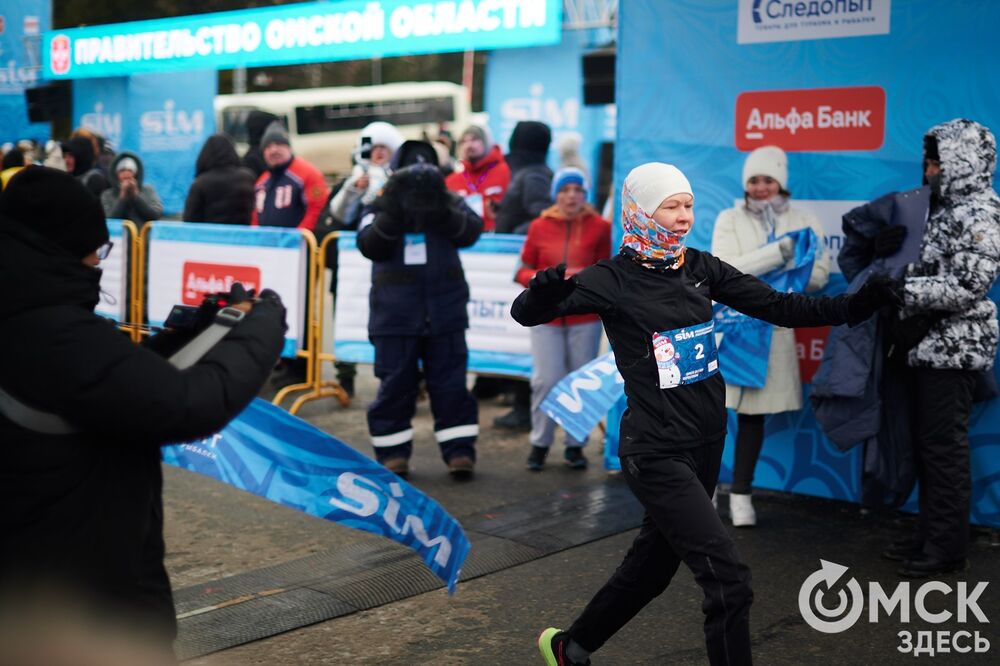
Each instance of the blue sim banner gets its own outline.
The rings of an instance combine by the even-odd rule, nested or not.
[[[556,384],[544,399],[540,408],[577,441],[585,441],[589,434],[601,419],[605,418],[612,406],[624,397],[623,387],[624,381],[616,366],[613,351],[593,360],[566,376]]]
[[[40,84],[42,33],[51,28],[51,4],[49,0],[18,0],[18,2],[6,2],[0,11],[0,143],[16,141],[22,139],[34,139],[42,143],[51,136],[49,123],[31,123],[28,118],[25,90]]]
[[[553,141],[549,162],[552,168],[560,167],[556,147],[570,134],[580,139],[580,153],[589,171],[593,188],[598,173],[600,144],[615,142],[615,105],[585,106],[583,102],[582,55],[594,47],[606,45],[614,37],[605,30],[572,30],[564,32],[561,44],[541,47],[498,51],[490,53],[484,87],[484,105],[494,140],[506,154],[511,132],[518,121],[534,120],[546,123],[552,129]],[[598,201],[600,193],[592,191],[587,196],[592,201]]]
[[[749,0],[621,0],[618,13],[617,68],[618,131],[614,174],[619,186],[630,169],[653,159],[679,165],[692,184],[696,200],[695,223],[688,242],[694,247],[709,249],[715,217],[743,196],[742,169],[748,151],[760,145],[775,144],[787,150],[791,205],[810,200],[828,203],[869,201],[888,192],[909,190],[920,185],[923,135],[930,126],[958,117],[970,118],[1000,132],[1000,70],[983,64],[996,61],[996,26],[1000,24],[1000,3],[885,0],[805,3]],[[821,433],[807,401],[801,411],[770,416],[766,423],[766,441],[754,481],[756,486],[857,502],[860,496],[861,451],[842,454]],[[1000,527],[1000,402],[994,400],[974,408],[970,436],[973,471],[973,521]],[[852,206],[846,204],[838,215],[822,220],[834,271],[841,214]],[[733,435],[723,458],[723,479],[731,479]],[[833,274],[825,293],[838,293],[846,288],[841,275]],[[732,415],[729,432],[737,431]],[[814,8],[823,15],[806,15]],[[946,43],[947,49],[927,47]]]
[[[714,309],[716,332],[723,334],[719,346],[719,360],[728,384],[746,387],[762,388],[766,382],[770,346],[773,329],[771,324],[752,318],[722,304],[715,304]],[[812,229],[807,228],[784,234],[795,241],[795,250],[790,269],[778,269],[760,277],[777,291],[803,293],[809,281],[817,254],[820,250],[818,238]]]
[[[297,3],[281,7],[242,10],[45,32],[42,65],[46,79],[119,76],[145,72],[190,69],[226,69],[238,67],[322,62],[470,50],[483,50],[559,43],[561,31],[562,0],[449,0],[430,2],[411,0],[345,0],[338,2]]]
[[[154,186],[163,202],[166,215],[182,213],[188,189],[194,177],[196,158],[206,139],[215,131],[214,98],[217,92],[217,76],[214,70],[148,74],[87,80],[74,83],[73,104],[75,125],[89,128],[109,140],[116,151],[126,150],[138,154],[144,165],[144,181]]]
[[[210,477],[291,508],[355,529],[359,529],[392,539],[414,550],[434,573],[446,583],[449,593],[453,593],[470,546],[460,524],[432,499],[380,465],[339,440],[266,401],[255,399],[246,410],[220,432],[206,439],[162,448],[164,462]]]

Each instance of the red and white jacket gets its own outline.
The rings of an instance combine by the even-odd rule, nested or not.
[[[509,168],[499,147],[495,144],[486,155],[474,162],[462,161],[464,170],[454,172],[447,177],[446,182],[448,189],[464,197],[477,194],[483,197],[483,209],[484,231],[491,232],[495,227],[495,220],[490,202],[497,204],[502,200],[508,188],[511,176]]]
[[[261,174],[255,185],[255,203],[251,224],[255,226],[296,227],[311,230],[315,228],[318,218],[328,199],[329,191],[322,173],[310,163],[298,157],[294,157],[283,169],[268,169]]]

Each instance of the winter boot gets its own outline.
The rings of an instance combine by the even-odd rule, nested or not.
[[[577,470],[586,470],[588,465],[588,459],[583,455],[582,447],[578,446],[567,446],[564,454],[566,465],[572,469]]]
[[[540,471],[543,469],[549,449],[546,447],[536,446],[532,446],[526,464],[527,469],[531,471]]]

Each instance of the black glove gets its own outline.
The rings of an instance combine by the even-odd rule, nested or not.
[[[254,307],[257,308],[262,306],[266,307],[273,307],[279,310],[284,331],[288,331],[287,320],[287,311],[278,293],[270,289],[263,289],[257,299],[257,302]]]
[[[861,288],[850,297],[849,304],[849,324],[854,325],[865,321],[881,308],[885,306],[890,306],[901,308],[903,304],[903,281],[884,275],[872,275]]]
[[[874,245],[874,252],[875,256],[880,258],[890,256],[899,251],[907,235],[907,228],[900,225],[891,225],[882,229],[875,238]]]
[[[576,288],[576,282],[571,279],[565,280],[566,264],[562,263],[555,267],[551,267],[536,273],[529,283],[530,294],[537,300],[546,303],[559,303],[569,296]]]
[[[373,225],[378,227],[378,229],[386,235],[393,238],[397,238],[401,236],[408,230],[402,213],[392,213],[385,211],[379,211],[375,213]]]
[[[893,349],[893,354],[903,354],[916,347],[923,338],[927,335],[934,324],[941,319],[937,316],[923,313],[900,319],[894,311],[887,319],[886,339]]]
[[[376,211],[384,213],[394,221],[398,221],[401,226],[404,218],[404,205],[405,185],[397,175],[393,174],[388,180],[379,195],[371,205]]]
[[[254,299],[254,290],[248,290],[239,282],[234,282],[228,294],[228,305],[234,305]]]

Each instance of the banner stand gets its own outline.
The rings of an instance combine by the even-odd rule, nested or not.
[[[325,295],[323,291],[323,278],[326,267],[326,255],[329,244],[337,242],[340,232],[332,232],[324,238],[317,251],[315,239],[309,234],[311,245],[314,251],[313,272],[311,276],[312,292],[310,296],[308,307],[310,313],[309,328],[310,343],[308,347],[311,352],[308,363],[306,382],[285,387],[273,399],[272,404],[279,405],[289,393],[296,391],[309,390],[295,399],[288,411],[294,415],[306,402],[334,396],[344,408],[350,404],[350,397],[337,381],[322,379],[322,362],[327,361],[336,361],[334,353],[322,353],[325,315]]]

